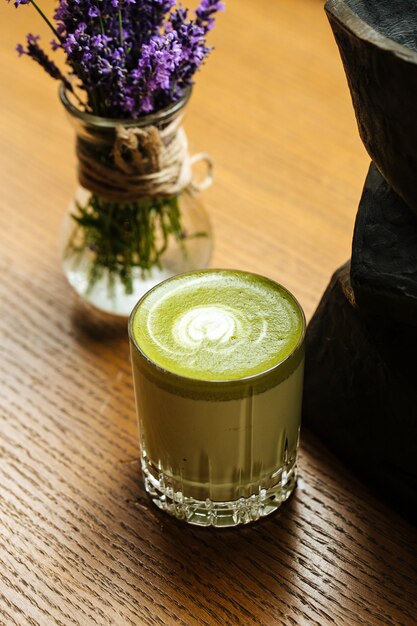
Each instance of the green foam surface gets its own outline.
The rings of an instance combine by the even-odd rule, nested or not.
[[[212,270],[179,276],[169,280],[149,292],[136,310],[133,320],[133,334],[140,349],[148,358],[162,368],[186,377],[204,380],[231,380],[243,378],[261,373],[277,365],[289,356],[298,343],[303,331],[303,316],[296,301],[284,288],[270,280],[256,275],[230,270]]]

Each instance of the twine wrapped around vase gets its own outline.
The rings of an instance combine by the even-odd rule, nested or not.
[[[173,197],[186,190],[194,194],[210,186],[213,178],[213,162],[207,153],[199,153],[190,157],[186,135],[182,128],[176,129],[176,121],[161,130],[154,126],[144,127],[128,127],[118,124],[115,129],[114,146],[101,155],[96,148],[93,153],[88,142],[79,138],[77,142],[78,174],[80,184],[86,189],[108,201],[117,202],[131,202],[143,197]],[[198,183],[192,181],[192,166],[199,162],[206,162],[207,174],[204,180]]]

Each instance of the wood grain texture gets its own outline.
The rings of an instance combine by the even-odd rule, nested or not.
[[[303,432],[299,484],[295,494],[279,513],[250,527],[225,532],[189,528],[158,512],[144,494],[138,463],[137,434],[127,336],[124,327],[88,326],[73,300],[59,266],[58,234],[65,207],[75,184],[73,137],[57,100],[55,86],[27,59],[17,59],[13,48],[27,31],[37,31],[31,7],[14,7],[0,4],[0,354],[1,407],[0,443],[0,624],[5,625],[239,625],[415,625],[417,612],[417,531],[381,503],[308,433]],[[231,0],[212,37],[217,49],[199,77],[186,123],[193,149],[209,151],[216,159],[216,184],[204,195],[217,236],[213,266],[237,267],[265,274],[286,284],[296,294],[310,317],[334,268],[349,257],[354,217],[367,167],[367,158],[360,143],[341,63],[323,12],[322,0]]]

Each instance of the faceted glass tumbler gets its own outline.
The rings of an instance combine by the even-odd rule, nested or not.
[[[181,520],[199,526],[231,527],[257,520],[277,510],[291,494],[296,484],[303,381],[305,318],[300,307],[303,329],[297,345],[287,358],[267,371],[245,378],[226,381],[199,380],[182,376],[160,368],[143,353],[136,342],[133,331],[133,319],[140,301],[131,314],[129,328],[133,374],[140,435],[141,463],[146,490],[156,505],[161,509]]]

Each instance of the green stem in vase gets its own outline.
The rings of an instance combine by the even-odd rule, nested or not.
[[[178,196],[167,198],[142,198],[133,202],[121,203],[107,201],[92,193],[84,204],[76,204],[77,211],[72,217],[76,224],[65,253],[66,258],[72,258],[76,267],[77,260],[86,250],[90,250],[93,257],[89,273],[87,293],[91,291],[107,270],[108,277],[108,290],[110,296],[114,291],[114,284],[117,277],[121,282],[127,295],[133,293],[133,270],[138,267],[144,275],[155,267],[162,268],[161,261],[172,237],[180,246],[186,237],[182,228]],[[194,236],[201,236],[207,233],[195,233]],[[183,253],[187,254],[184,246]]]

